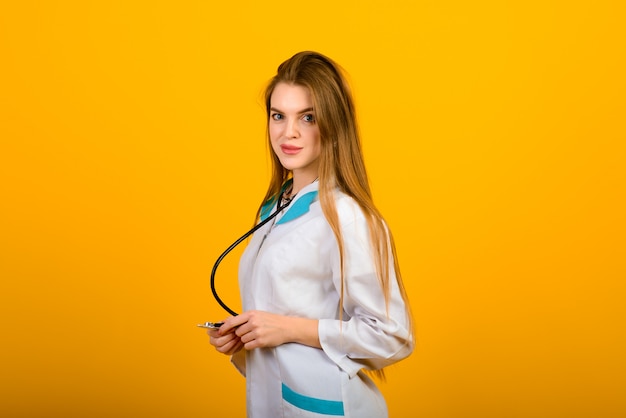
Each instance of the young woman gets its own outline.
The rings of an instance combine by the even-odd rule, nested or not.
[[[247,416],[261,418],[342,416],[359,418],[388,416],[384,398],[365,371],[381,375],[382,368],[407,357],[413,349],[413,337],[407,299],[401,280],[392,236],[372,200],[362,154],[351,92],[340,67],[327,57],[315,52],[300,52],[281,64],[265,92],[269,143],[272,149],[273,175],[265,198],[258,211],[261,221],[281,207],[281,212],[253,235],[240,261],[239,277],[244,313],[226,319],[219,330],[209,330],[210,342],[219,352],[232,356],[231,361],[247,379]]]

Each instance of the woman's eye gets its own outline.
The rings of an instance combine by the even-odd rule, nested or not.
[[[274,120],[278,121],[283,119],[283,115],[278,113],[275,113],[271,115],[271,118]]]
[[[311,114],[307,114],[303,116],[303,119],[307,122],[315,122],[315,119],[313,115]]]

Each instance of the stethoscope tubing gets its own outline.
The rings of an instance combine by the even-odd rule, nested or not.
[[[238,314],[226,305],[218,295],[215,286],[215,274],[219,265],[224,258],[236,247],[243,241],[274,218],[284,209],[290,204],[293,199],[289,199],[281,206],[279,197],[276,211],[255,226],[243,235],[227,248],[217,259],[212,269],[210,279],[210,284],[212,293],[215,299],[221,307],[233,316],[237,316]]]

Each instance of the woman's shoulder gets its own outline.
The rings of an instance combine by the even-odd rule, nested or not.
[[[342,191],[337,189],[335,192],[335,203],[339,219],[342,224],[346,224],[365,221],[365,217],[362,209],[358,202],[351,196]]]

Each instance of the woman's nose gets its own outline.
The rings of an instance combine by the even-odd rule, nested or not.
[[[291,119],[287,121],[285,135],[289,138],[294,138],[298,137],[299,134],[299,130],[298,123],[297,119]]]

